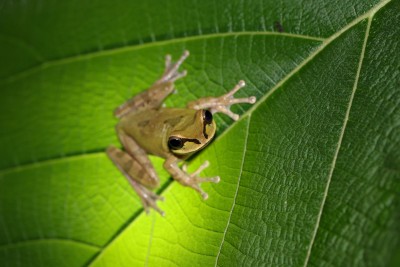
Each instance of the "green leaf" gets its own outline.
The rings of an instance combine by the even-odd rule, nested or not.
[[[126,2],[97,1],[92,4],[11,1],[0,3],[0,123],[0,261],[6,266],[168,266],[172,265],[187,266],[376,266],[397,265],[400,237],[400,37],[400,1],[368,1],[335,3],[286,1],[266,3],[259,1],[169,1],[163,4],[158,1]],[[151,158],[161,178],[162,186],[158,191],[167,199],[159,205],[167,213],[164,218],[155,213],[145,214],[138,198],[125,179],[105,155],[104,150],[110,144],[118,145],[114,130],[113,109],[130,97],[148,87],[162,72],[164,55],[171,52],[175,59],[187,48],[192,54],[184,64],[190,75],[177,82],[178,93],[167,100],[167,106],[185,106],[187,101],[206,96],[216,96],[228,91],[242,78],[248,85],[237,95],[244,96],[256,95],[259,101],[254,105],[240,105],[232,108],[243,116],[237,123],[218,115],[218,138],[190,162],[192,170],[207,159],[212,163],[203,176],[220,175],[221,183],[202,185],[211,197],[204,202],[196,192],[171,180],[162,168],[163,159]],[[279,32],[276,22],[282,24],[283,32]]]

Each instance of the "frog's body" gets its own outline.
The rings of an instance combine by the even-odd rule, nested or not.
[[[162,77],[150,88],[134,97],[116,109],[115,114],[120,120],[116,128],[120,140],[126,152],[112,146],[107,149],[107,154],[126,177],[141,199],[146,211],[151,207],[163,214],[155,202],[162,198],[149,190],[158,187],[159,179],[147,155],[152,154],[166,159],[164,167],[173,178],[185,186],[189,186],[200,192],[205,200],[208,196],[198,185],[203,182],[219,182],[219,177],[203,178],[197,176],[208,165],[208,161],[204,163],[198,170],[191,174],[186,172],[186,165],[179,169],[178,162],[187,158],[194,153],[204,148],[214,137],[216,129],[216,125],[211,113],[222,112],[236,120],[239,116],[229,111],[229,106],[236,103],[255,103],[255,97],[236,99],[232,95],[245,85],[242,80],[231,92],[217,98],[209,97],[190,102],[186,108],[165,108],[161,107],[165,98],[174,91],[174,81],[186,75],[186,72],[179,73],[177,70],[189,53],[186,51],[176,63],[171,63],[171,58],[167,55],[166,64],[166,69]]]
[[[171,154],[168,144],[168,137],[173,136],[179,136],[188,142],[196,144],[196,149],[180,155],[179,159],[185,159],[198,150],[199,145],[204,146],[208,144],[212,139],[215,133],[215,122],[213,121],[211,125],[206,125],[205,132],[197,130],[204,128],[203,122],[201,118],[202,114],[202,110],[170,108],[161,108],[159,109],[151,109],[135,113],[133,112],[123,117],[117,127],[120,131],[124,131],[128,135],[135,139],[139,146],[143,148],[147,153],[166,158]]]

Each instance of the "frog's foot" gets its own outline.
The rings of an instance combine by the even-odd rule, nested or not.
[[[220,112],[225,114],[232,118],[234,120],[238,120],[240,115],[233,113],[230,109],[231,104],[246,103],[254,104],[256,101],[256,97],[254,96],[249,97],[245,98],[234,98],[234,94],[239,90],[245,86],[245,82],[242,80],[238,82],[238,83],[230,92],[217,98],[216,104],[218,104],[214,107],[212,107],[210,111],[214,113],[216,112]]]
[[[148,215],[151,207],[163,216],[165,216],[165,214],[158,206],[156,202],[159,200],[164,201],[164,197],[160,196],[148,189],[144,186],[132,179],[128,179],[129,182],[137,193],[141,200],[143,207]]]
[[[234,120],[239,120],[239,115],[234,113],[230,110],[230,106],[234,104],[243,103],[247,103],[254,104],[256,101],[256,97],[252,96],[245,98],[234,98],[234,94],[239,90],[245,86],[245,83],[242,79],[232,90],[225,94],[219,97],[209,97],[200,99],[189,103],[187,107],[198,110],[201,109],[209,109],[213,113],[221,112],[229,116]]]
[[[203,170],[209,166],[209,162],[205,161],[197,170],[190,174],[187,171],[187,166],[185,163],[182,167],[182,171],[187,174],[189,178],[185,181],[185,185],[191,187],[200,193],[203,199],[205,200],[208,198],[208,194],[202,190],[199,184],[204,182],[208,182],[219,183],[220,179],[220,177],[219,176],[211,177],[200,177],[198,176]]]
[[[165,70],[162,76],[157,82],[158,83],[174,82],[174,81],[187,75],[187,71],[185,70],[181,72],[177,72],[180,66],[183,62],[189,55],[189,51],[185,50],[182,55],[177,62],[172,62],[172,60],[171,55],[167,55],[165,61]]]

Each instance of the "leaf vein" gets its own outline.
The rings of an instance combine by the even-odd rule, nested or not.
[[[223,235],[219,249],[218,253],[216,257],[215,265],[213,266],[217,266],[218,261],[221,253],[222,247],[224,243],[227,231],[231,221],[231,219],[236,202],[236,197],[237,199],[238,192],[240,185],[240,181],[242,176],[245,159],[246,152],[248,140],[249,128],[251,118],[250,114],[247,119],[247,123],[245,140],[241,165],[237,184],[235,194],[233,199],[233,203],[231,208],[229,217]]]
[[[144,265],[145,267],[148,266],[150,256],[151,252],[152,242],[154,231],[155,222],[156,218],[156,215],[153,211],[153,217],[151,229],[149,239],[149,241],[147,253],[145,263]]]
[[[42,243],[66,243],[83,246],[93,249],[97,250],[101,249],[101,247],[97,245],[89,243],[79,240],[75,240],[68,238],[38,238],[40,239],[35,239],[19,241],[0,245],[0,250],[7,250],[7,249],[19,247],[24,246],[31,245],[35,243],[37,244]]]
[[[355,80],[349,102],[346,112],[338,142],[329,172],[326,186],[325,187],[324,193],[317,218],[316,225],[313,232],[307,252],[306,257],[304,263],[304,267],[308,266],[309,258],[310,260],[311,253],[316,237],[317,233],[319,229],[321,219],[323,211],[326,201],[334,170],[335,170],[337,160],[343,139],[348,121],[350,113],[356,90],[357,90],[362,64],[364,57],[367,42],[372,21],[372,17],[373,16],[369,17],[365,35],[363,45],[361,51],[360,58],[357,69]]]
[[[4,78],[0,80],[0,84],[4,84],[11,83],[35,73],[53,66],[57,66],[94,58],[99,57],[112,55],[129,51],[133,51],[146,48],[161,46],[169,44],[186,42],[194,40],[201,40],[220,37],[240,36],[251,35],[249,36],[258,35],[268,35],[275,36],[273,35],[302,39],[318,41],[324,41],[324,38],[310,36],[298,34],[286,33],[266,32],[246,31],[238,32],[216,33],[197,36],[192,36],[160,41],[156,41],[137,45],[127,46],[117,48],[102,50],[81,55],[67,57],[59,59],[45,61],[41,64],[27,69]]]
[[[364,19],[368,19],[374,15],[378,11],[383,7],[391,1],[389,0],[384,0],[374,7],[369,11],[363,15],[355,19],[340,30],[338,31],[330,37],[324,40],[322,45],[320,46],[312,53],[301,63],[295,68],[286,76],[281,80],[267,93],[248,110],[243,116],[251,113],[259,107],[263,103],[278,89],[285,83],[293,76],[297,73],[306,65],[310,62],[331,43],[339,37],[348,30],[357,24]],[[227,132],[229,131],[225,131],[224,134]]]

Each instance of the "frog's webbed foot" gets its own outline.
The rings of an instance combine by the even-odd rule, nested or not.
[[[232,118],[233,120],[237,120],[239,119],[239,115],[234,113],[230,110],[230,106],[233,104],[244,103],[248,103],[253,104],[257,101],[255,96],[251,96],[246,98],[234,98],[234,94],[238,91],[245,86],[245,82],[242,80],[238,82],[238,83],[233,89],[226,94],[223,95],[217,98],[216,99],[215,106],[210,108],[210,111],[213,113],[220,112],[225,114]]]
[[[141,186],[142,188],[141,192],[139,195],[144,208],[147,214],[149,214],[150,208],[152,208],[157,211],[160,215],[165,216],[165,212],[160,209],[157,204],[158,199],[159,200],[164,201],[164,197],[160,196],[148,189],[143,186]],[[140,190],[137,191],[140,192]]]
[[[230,106],[234,104],[243,103],[247,103],[254,104],[256,101],[256,97],[252,96],[245,98],[234,98],[234,94],[238,91],[245,86],[245,82],[242,79],[232,90],[225,94],[219,97],[209,97],[200,99],[189,103],[188,107],[198,110],[201,109],[209,109],[213,113],[221,112],[229,116],[234,120],[239,120],[239,115],[234,113],[230,110]]]
[[[191,187],[200,193],[203,199],[205,200],[208,198],[208,194],[202,190],[199,184],[205,182],[219,183],[220,179],[220,177],[219,176],[211,177],[199,177],[198,175],[205,169],[209,166],[209,162],[205,161],[197,170],[190,174],[187,171],[187,164],[182,165],[182,171],[190,178],[185,181],[185,185]]]
[[[205,161],[197,170],[192,173],[187,173],[187,166],[188,165],[184,164],[181,170],[177,164],[178,159],[174,157],[170,157],[172,158],[167,159],[164,165],[165,169],[171,174],[173,178],[181,184],[185,186],[191,187],[200,193],[203,199],[208,199],[208,194],[201,189],[200,184],[204,182],[210,182],[217,183],[221,180],[219,176],[211,177],[199,177],[199,175],[203,170],[209,166],[209,162]]]
[[[148,189],[144,186],[132,179],[128,179],[128,180],[131,185],[135,190],[140,198],[143,206],[146,213],[149,214],[150,208],[152,208],[162,215],[163,216],[165,216],[165,213],[158,207],[157,202],[159,200],[164,201],[164,197],[160,196]]]
[[[185,50],[179,60],[175,62],[172,62],[172,60],[171,55],[166,55],[165,64],[165,70],[162,76],[156,83],[157,84],[170,82],[173,83],[174,81],[187,75],[187,71],[185,70],[181,72],[177,72],[180,66],[189,55],[189,51]]]

